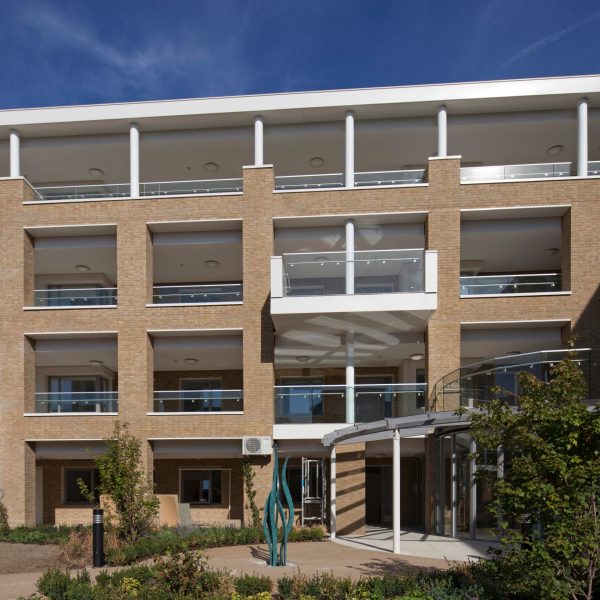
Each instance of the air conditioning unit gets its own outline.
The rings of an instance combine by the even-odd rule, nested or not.
[[[242,439],[242,455],[272,455],[272,441],[270,436],[244,436]]]

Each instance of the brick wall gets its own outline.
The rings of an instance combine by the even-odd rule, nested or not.
[[[460,322],[514,320],[569,319],[580,346],[600,344],[600,294],[599,290],[600,238],[596,233],[600,219],[600,180],[576,179],[465,185],[459,184],[459,159],[431,160],[428,171],[428,186],[291,193],[273,193],[273,171],[270,167],[244,169],[244,195],[95,202],[51,203],[24,206],[23,200],[32,198],[31,188],[21,178],[0,181],[0,216],[3,226],[0,249],[4,288],[1,332],[0,427],[0,486],[4,491],[12,524],[34,521],[34,454],[26,440],[103,438],[111,432],[114,418],[90,416],[56,417],[23,417],[23,411],[30,410],[32,358],[25,339],[26,333],[106,331],[118,333],[120,419],[131,423],[132,431],[145,441],[152,438],[271,435],[273,418],[273,325],[269,314],[270,258],[273,247],[273,217],[427,211],[427,248],[439,250],[438,309],[430,321],[427,333],[427,371],[429,386],[460,364]],[[563,272],[570,275],[572,295],[555,297],[459,299],[460,208],[560,205],[571,205],[570,214],[562,220],[571,228],[570,261],[563,264]],[[147,222],[234,219],[243,220],[243,252],[244,304],[232,306],[146,307],[152,284],[151,238]],[[155,417],[147,415],[154,383],[152,348],[148,330],[240,328],[243,332],[244,416],[239,418],[215,414]],[[69,311],[23,311],[23,303],[31,294],[32,253],[23,227],[116,223],[119,305],[117,309],[85,309]],[[270,484],[269,462],[257,469],[257,486],[263,498]]]

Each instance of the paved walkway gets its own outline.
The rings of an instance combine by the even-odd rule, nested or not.
[[[273,568],[266,566],[268,550],[265,544],[216,548],[206,551],[210,565],[215,568],[231,570],[236,575],[245,573],[267,575],[274,579],[299,572],[310,576],[317,573],[331,572],[336,575],[356,579],[366,576],[375,576],[387,574],[402,574],[415,570],[447,569],[450,561],[464,561],[485,556],[491,542],[476,542],[408,532],[403,532],[401,539],[401,555],[391,554],[392,533],[389,529],[369,528],[364,534],[339,538],[335,541],[292,543],[288,548],[289,566]],[[12,600],[22,596],[26,597],[36,591],[35,584],[43,571],[0,574],[0,600]],[[89,568],[89,572],[94,577],[101,570]],[[6,543],[0,550],[8,551]]]
[[[488,547],[498,545],[493,541],[480,541],[445,537],[410,531],[402,531],[401,537],[400,555],[406,557],[420,557],[429,559],[453,561],[467,561],[472,559],[486,558]],[[343,536],[336,539],[337,543],[353,548],[391,553],[393,545],[393,533],[391,529],[368,526],[363,534]]]

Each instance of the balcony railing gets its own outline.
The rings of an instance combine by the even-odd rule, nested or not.
[[[178,195],[191,194],[216,194],[242,192],[243,188],[243,178],[231,178],[229,179],[218,179],[202,180],[159,182],[148,182],[140,184],[140,196],[146,196]]]
[[[188,413],[243,412],[243,390],[172,390],[170,391],[154,391],[154,412],[167,413]]]
[[[145,182],[140,184],[140,195],[145,197],[186,194],[222,194],[242,192],[243,188],[243,178],[233,178],[231,179],[220,179],[185,181],[155,182]],[[130,184],[126,183],[118,184],[103,184],[68,186],[39,187],[35,190],[37,194],[37,201],[53,201],[87,199],[104,199],[131,198]]]
[[[592,162],[588,162],[588,176],[600,176],[600,161],[596,161]]]
[[[425,170],[420,168],[415,170],[382,171],[370,172],[356,172],[354,178],[354,187],[379,186],[392,186],[413,185],[423,183]],[[283,176],[275,176],[275,190],[289,190],[345,188],[345,177],[343,173],[328,173],[326,174],[314,174]]]
[[[385,171],[373,172],[359,172],[355,173],[355,179],[354,183],[356,187],[367,186],[392,186],[413,185],[423,183],[425,173],[425,169],[418,169],[414,170]]]
[[[47,201],[105,198],[125,198],[130,196],[130,184],[121,183],[119,184],[100,184],[88,185],[68,186],[36,187],[37,196],[36,200]]]
[[[239,302],[243,300],[243,286],[241,282],[234,284],[203,285],[163,286],[154,286],[153,291],[153,304],[159,304],[224,303]]]
[[[482,182],[508,180],[555,178],[571,176],[572,163],[552,163],[509,165],[466,167],[460,168],[460,177],[462,183],[484,181]]]
[[[587,388],[586,398],[581,399],[593,406],[600,397],[600,350],[587,348],[571,350],[561,349],[497,357],[462,367],[450,373],[435,384],[431,397],[434,410],[446,410],[459,406],[474,407],[498,397],[502,397],[511,404],[515,404],[520,391],[518,377],[521,372],[527,372],[546,382],[551,381],[551,369],[557,363],[571,356],[582,370]]]
[[[114,391],[97,391],[93,392],[57,392],[35,393],[35,412],[44,414],[49,413],[109,413],[118,412],[118,392]]]
[[[343,173],[332,173],[328,174],[311,174],[305,175],[275,176],[275,189],[280,190],[322,189],[331,188],[343,188],[345,184]]]
[[[43,289],[34,291],[34,305],[37,307],[46,307],[103,306],[111,306],[117,304],[117,288],[63,288],[61,289]]]
[[[280,424],[337,423],[347,423],[347,402],[351,397],[354,405],[354,422],[370,422],[393,417],[407,416],[424,413],[426,384],[409,383],[405,384],[358,384],[351,388],[341,385],[300,385],[274,386],[275,404],[275,423]]]
[[[561,273],[534,274],[499,275],[479,276],[460,276],[460,292],[461,296],[471,296],[505,294],[517,294],[548,293],[561,291]]]
[[[423,249],[409,249],[403,250],[355,251],[353,260],[354,272],[354,294],[370,294],[420,292],[424,292],[424,261],[425,253]],[[283,255],[283,296],[313,296],[345,294],[347,254],[343,252],[326,252],[324,253],[300,253]]]

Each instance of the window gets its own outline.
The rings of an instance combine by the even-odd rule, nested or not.
[[[182,400],[182,410],[186,412],[217,412],[221,411],[222,391],[221,393],[222,383],[220,378],[205,378],[201,379],[180,379],[180,388]]]
[[[111,399],[105,392],[110,390],[110,384],[108,379],[98,376],[48,376],[48,398],[51,404],[51,413],[59,410],[67,412],[93,412],[97,410],[96,405]]]
[[[323,416],[323,382],[322,378],[301,377],[299,378],[286,378],[281,378],[281,384],[280,395],[283,402],[283,415],[290,417],[296,417],[319,416]]]
[[[99,473],[98,469],[90,468],[68,468],[64,470],[64,491],[63,495],[65,504],[90,504],[89,500],[82,494],[78,483],[81,479],[87,488],[94,496],[96,503],[99,503],[99,494],[97,488],[100,481]]]
[[[199,470],[185,469],[180,472],[180,502],[192,504],[221,504],[222,495],[221,490],[222,474],[221,470]]]

